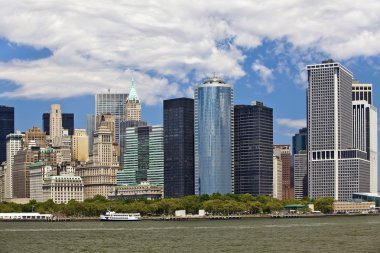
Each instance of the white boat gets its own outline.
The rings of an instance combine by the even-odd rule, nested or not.
[[[104,215],[100,215],[100,220],[103,221],[139,221],[141,220],[141,216],[140,213],[117,213],[113,211],[107,211]]]

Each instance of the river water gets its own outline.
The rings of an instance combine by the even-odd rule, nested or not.
[[[0,222],[0,253],[13,252],[375,252],[380,253],[380,216],[362,216],[358,217],[299,218],[295,219],[265,219],[243,220],[213,220],[191,221],[152,221],[130,222]]]

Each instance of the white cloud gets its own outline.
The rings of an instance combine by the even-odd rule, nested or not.
[[[129,76],[122,72],[128,68],[135,69],[138,76],[136,80],[141,98],[146,103],[153,104],[159,102],[160,98],[186,94],[190,85],[212,72],[222,73],[228,79],[237,79],[245,75],[243,64],[246,58],[245,49],[255,48],[267,40],[279,40],[290,44],[296,49],[309,54],[319,52],[337,59],[348,59],[355,56],[379,55],[380,51],[380,2],[373,0],[363,2],[338,0],[334,1],[323,0],[311,4],[307,1],[296,0],[278,1],[274,0],[264,1],[239,0],[235,1],[165,1],[165,4],[155,1],[132,0],[88,1],[62,0],[48,1],[28,0],[12,1],[0,0],[0,36],[13,42],[31,45],[37,48],[47,47],[54,53],[51,57],[36,61],[15,61],[1,64],[0,78],[14,81],[18,86],[18,90],[1,95],[33,98],[56,97],[66,97],[95,92],[109,87],[122,92],[129,91]],[[270,81],[272,73],[261,64],[256,71],[270,83],[266,86],[269,93],[273,88]],[[189,80],[190,72],[196,80]]]
[[[292,119],[284,118],[280,118],[276,120],[278,125],[285,126],[291,128],[298,129],[306,127],[306,119]]]
[[[254,71],[259,75],[260,79],[260,85],[265,86],[268,93],[270,93],[274,91],[274,86],[272,82],[273,80],[273,70],[260,63],[260,61],[256,60],[252,65],[251,67],[253,71]]]

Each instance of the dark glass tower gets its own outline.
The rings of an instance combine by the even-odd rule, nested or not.
[[[11,133],[14,133],[14,108],[0,105],[0,164],[5,161],[6,161],[6,136]]]
[[[234,161],[235,168],[234,173],[234,193],[239,194],[248,193],[254,195],[272,195],[273,167],[273,109],[268,107],[264,106],[262,102],[253,102],[252,105],[236,105],[234,108]]]
[[[307,128],[303,128],[299,130],[299,133],[296,133],[292,138],[292,149],[293,155],[298,154],[299,154],[301,150],[307,150]]]
[[[69,135],[73,135],[74,131],[74,113],[62,113],[62,125],[63,129],[68,129],[68,131]],[[50,113],[43,113],[43,131],[46,132],[47,135],[51,134],[50,133],[49,128],[50,130]]]
[[[194,195],[194,100],[189,98],[176,98],[178,99],[164,100],[164,197],[181,197],[189,195]]]

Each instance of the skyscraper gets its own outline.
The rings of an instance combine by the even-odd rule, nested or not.
[[[372,84],[362,84],[356,81],[352,86],[353,126],[353,146],[358,149],[367,153],[367,158],[370,162],[370,193],[378,193],[378,184],[377,180],[378,176],[377,166],[378,152],[377,142],[378,138],[377,127],[377,108],[373,106],[372,89]]]
[[[74,113],[62,113],[62,127],[63,129],[67,129],[70,136],[73,135],[74,131]],[[43,118],[43,131],[46,132],[47,135],[50,135],[50,113],[43,113],[42,120]]]
[[[186,98],[175,98],[177,99],[164,100],[164,187],[164,197],[181,197],[189,195],[194,195],[194,99]]]
[[[194,132],[195,140],[195,194],[210,194],[218,192],[224,194],[233,192],[233,186],[234,154],[233,145],[234,141],[233,122],[234,118],[233,103],[233,86],[225,83],[223,79],[214,76],[205,80],[202,84],[195,86],[195,105],[194,109],[195,117],[195,128]]]
[[[273,198],[279,199],[282,200],[282,189],[283,191],[282,182],[283,184],[282,175],[282,162],[279,156],[273,155]]]
[[[301,128],[298,133],[295,134],[292,138],[292,155],[297,154],[302,150],[307,150],[307,128]]]
[[[307,66],[308,74],[308,91],[307,95],[308,107],[307,119],[308,137],[308,159],[309,197],[314,198],[330,196],[337,200],[343,201],[350,200],[354,192],[369,192],[369,163],[366,152],[361,151],[357,149],[352,149],[353,145],[352,120],[352,73],[340,64],[332,60],[328,60],[318,64]]]
[[[85,129],[76,129],[74,130],[74,134],[72,137],[71,149],[72,151],[72,160],[75,161],[87,162],[89,160],[88,143],[88,136]]]
[[[297,199],[301,199],[308,196],[308,183],[307,162],[307,152],[306,150],[302,150],[298,153],[293,155],[294,167],[294,198]]]
[[[7,135],[6,138],[6,155],[7,153],[6,159],[5,180],[5,198],[9,199],[13,197],[13,171],[14,157],[23,147],[23,142],[24,134],[21,134],[21,132],[16,132],[18,133],[12,133]]]
[[[92,153],[93,151],[93,147],[94,135],[93,137],[95,130],[95,115],[91,115],[89,114],[87,115],[86,116],[86,130],[89,140],[89,153]]]
[[[52,104],[51,107],[50,112],[50,116],[49,131],[53,146],[57,146],[61,145],[62,137],[62,133],[63,129],[62,124],[62,115],[61,106],[58,104]]]
[[[5,161],[6,161],[6,136],[11,133],[14,133],[14,108],[1,105],[0,106],[0,164]]]
[[[290,145],[273,145],[273,154],[278,157],[279,157],[282,163],[282,199],[286,200],[287,199],[293,199],[294,197],[294,193],[292,185],[293,181],[293,174],[291,170],[291,162]]]
[[[235,140],[234,144],[235,168],[234,178],[235,182],[235,194],[241,194],[247,193],[255,195],[266,195],[271,196],[273,193],[273,109],[265,106],[262,102],[253,101],[252,105],[236,105],[234,108],[234,136]]]
[[[163,127],[158,125],[156,126],[149,126],[131,127],[126,129],[126,150],[124,156],[124,167],[122,171],[118,172],[117,177],[117,185],[132,184],[138,184],[147,181],[154,185],[163,186],[164,184],[164,168],[163,131]]]
[[[127,98],[125,109],[125,120],[128,121],[141,121],[141,106],[139,98],[136,91],[134,81],[132,77],[131,83],[131,87],[130,92]]]
[[[110,113],[114,116],[115,120],[115,142],[119,144],[120,128],[120,122],[125,121],[125,105],[127,100],[128,94],[122,93],[101,93],[95,95],[95,116],[103,114]]]

